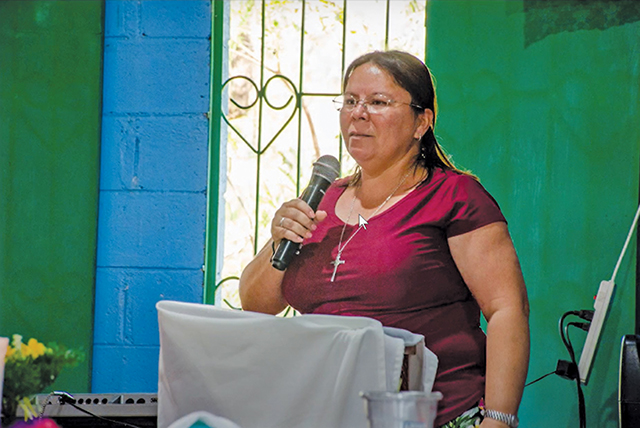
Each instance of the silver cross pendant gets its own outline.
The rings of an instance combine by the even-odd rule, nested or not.
[[[336,257],[337,258],[330,263],[334,265],[333,275],[332,273],[331,281],[329,282],[334,282],[337,271],[337,270],[340,265],[345,263],[345,261],[340,258],[341,254],[340,252],[339,252]]]

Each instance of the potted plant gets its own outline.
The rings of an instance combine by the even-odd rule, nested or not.
[[[15,333],[5,355],[4,382],[2,396],[2,426],[6,426],[14,420],[18,406],[22,406],[26,414],[34,418],[35,414],[27,397],[45,391],[55,380],[64,367],[73,367],[84,360],[84,352],[77,350],[72,350],[55,343],[44,344],[31,337],[27,343],[22,342],[23,337]]]

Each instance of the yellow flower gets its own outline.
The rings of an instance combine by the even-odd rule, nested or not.
[[[16,353],[15,348],[14,348],[10,346],[7,349],[7,351],[5,357],[5,362],[13,355]]]
[[[26,357],[31,356],[34,360],[45,353],[46,349],[45,345],[39,342],[35,338],[31,338],[26,345],[22,344],[22,354]]]

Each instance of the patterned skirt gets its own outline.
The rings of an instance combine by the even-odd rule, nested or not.
[[[465,412],[461,415],[455,419],[441,426],[440,428],[478,428],[480,424],[484,418],[482,412],[483,408],[479,405]]]

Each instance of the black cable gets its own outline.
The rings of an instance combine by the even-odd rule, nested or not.
[[[569,337],[568,327],[572,326],[588,330],[589,323],[581,323],[571,322],[564,326],[564,322],[567,317],[571,315],[578,316],[584,319],[589,316],[588,311],[569,311],[562,315],[559,324],[559,329],[562,340],[566,347],[571,359],[571,364],[575,367],[576,373],[575,378],[577,390],[580,424],[580,428],[586,428],[586,408],[584,396],[581,385],[580,376],[574,350]]]
[[[525,383],[525,387],[529,386],[547,377],[556,373],[555,369],[554,371],[548,373],[526,384]]]
[[[579,310],[577,316],[581,318],[586,321],[592,321],[595,311],[596,310]]]
[[[573,315],[578,317],[579,311],[568,311],[563,314],[559,321],[559,329],[560,335],[564,344],[568,351],[571,346],[567,341],[564,334],[564,330],[563,328],[565,319],[569,316]],[[572,349],[571,352],[573,352]]]
[[[49,405],[49,399],[55,395],[58,399],[59,404],[67,404],[73,407],[81,412],[89,415],[96,418],[113,424],[118,424],[129,427],[134,428],[144,428],[139,426],[116,420],[106,418],[97,415],[91,412],[76,405],[77,401],[72,395],[66,392],[62,391],[52,391],[47,397],[41,411],[39,415],[40,417],[44,415],[44,411],[47,405]]]
[[[588,332],[588,331],[590,327],[590,322],[572,322],[568,324],[570,325],[579,328],[586,332]]]
[[[576,377],[576,381],[578,396],[579,406],[580,428],[586,428],[586,409],[585,400],[581,385],[580,374],[578,370],[578,376]],[[566,329],[567,340],[571,346],[568,330],[568,326],[575,326],[583,329],[584,323],[579,323],[571,322],[567,324]],[[573,350],[573,347],[571,345],[572,357],[572,362],[577,368],[578,366]]]
[[[67,402],[68,405],[70,405],[80,411],[91,416],[104,421],[111,423],[118,424],[129,427],[134,428],[144,428],[139,426],[120,421],[102,417],[95,414],[75,404],[76,403]]]
[[[60,403],[63,404],[67,404],[73,407],[81,412],[89,415],[96,418],[110,423],[117,424],[133,428],[144,428],[139,426],[120,421],[102,417],[95,414],[77,405],[75,398],[71,395],[65,392],[61,391],[53,391],[49,396],[46,401],[48,404],[48,398],[52,396],[57,396]],[[40,413],[41,417],[43,412]]]

